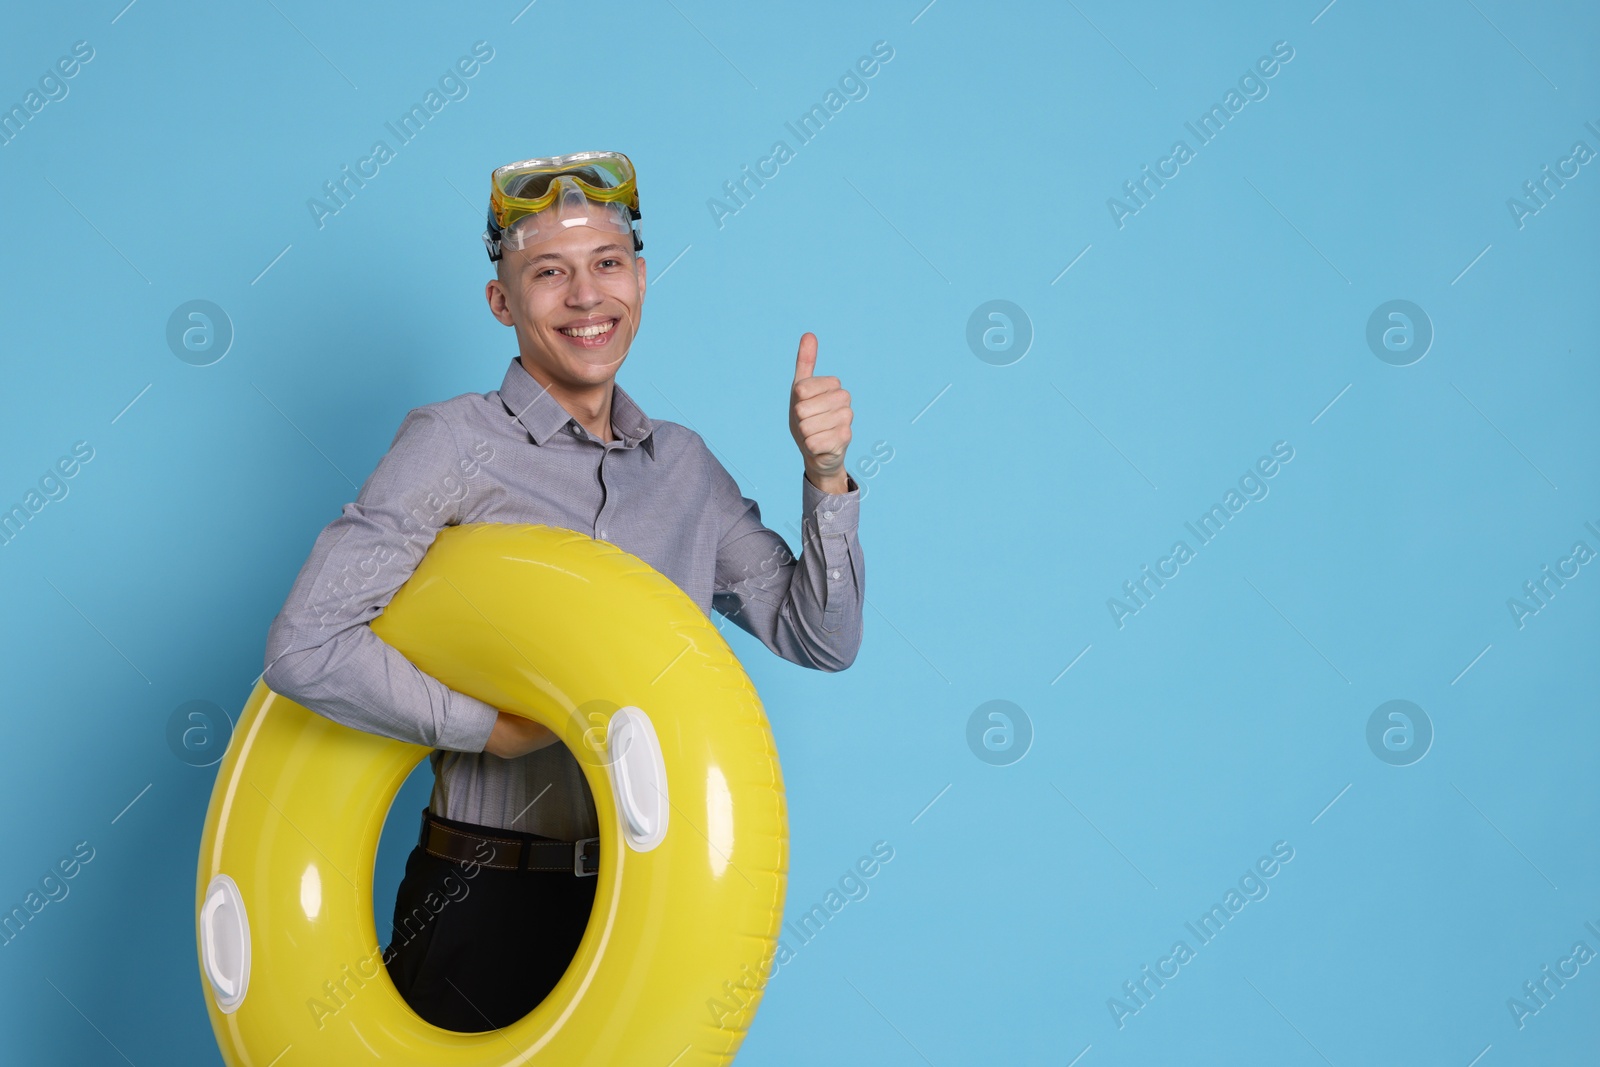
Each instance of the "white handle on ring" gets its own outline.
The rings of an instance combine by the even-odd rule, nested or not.
[[[664,839],[669,813],[666,770],[658,736],[647,714],[634,705],[618,709],[610,719],[607,732],[608,768],[617,802],[624,819],[624,835],[630,847],[637,851],[650,851]]]
[[[207,898],[201,914],[202,936],[202,948],[207,975],[223,996],[232,997],[236,991],[236,986],[232,978],[220,964],[216,956],[215,940],[217,936],[213,922],[218,909],[225,903],[225,895],[221,892],[216,892]]]
[[[647,836],[655,829],[656,813],[647,798],[640,795],[642,788],[636,785],[634,773],[630,773],[629,761],[625,758],[618,762],[619,787],[618,793],[623,811],[631,832],[637,836]],[[625,721],[622,726],[627,729],[628,725]]]
[[[250,966],[250,940],[248,919],[239,888],[227,874],[218,874],[209,883],[200,915],[200,938],[203,969],[212,986],[218,1008],[227,1014],[236,1011],[247,991]]]

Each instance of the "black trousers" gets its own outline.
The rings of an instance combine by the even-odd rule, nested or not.
[[[479,1032],[509,1026],[536,1008],[564,974],[582,938],[593,903],[597,879],[559,871],[507,871],[443,859],[426,852],[418,844],[410,853],[395,902],[392,941],[384,953],[385,965],[400,994],[421,1018],[439,1027],[460,1032]],[[547,837],[447,820],[452,827],[497,836],[539,841]]]

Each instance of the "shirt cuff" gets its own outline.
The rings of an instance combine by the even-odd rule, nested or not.
[[[499,710],[493,706],[458,691],[445,687],[447,701],[443,723],[434,747],[445,750],[478,753],[483,752],[499,716]]]
[[[815,517],[821,534],[840,534],[858,529],[860,497],[860,487],[847,472],[848,492],[837,494],[829,493],[819,489],[802,473],[803,496],[802,505],[802,515]]]

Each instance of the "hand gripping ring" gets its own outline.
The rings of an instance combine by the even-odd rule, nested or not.
[[[721,634],[687,594],[636,556],[579,533],[544,525],[468,524],[445,528],[371,629],[444,685],[549,726],[578,758],[594,798],[600,829],[600,864],[589,924],[565,976],[530,1014],[503,1030],[470,1035],[436,1028],[412,1012],[389,980],[374,922],[373,869],[383,823],[400,785],[430,749],[340,726],[257,683],[218,769],[201,842],[195,897],[197,958],[214,1035],[229,1066],[399,1062],[450,1067],[647,1064],[716,1067],[730,1063],[751,1023],[772,966],[785,892],[788,852],[785,794],[774,742],[759,697]]]

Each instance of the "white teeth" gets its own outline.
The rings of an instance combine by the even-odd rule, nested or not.
[[[564,335],[581,338],[592,338],[608,332],[614,327],[614,321],[589,326],[574,328],[565,328],[560,330]]]

